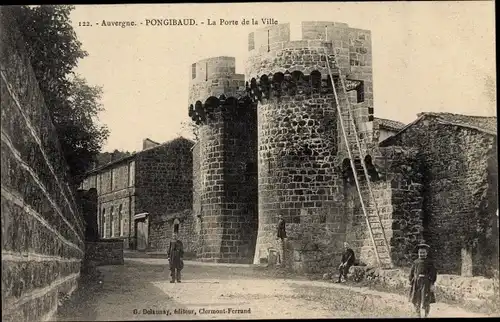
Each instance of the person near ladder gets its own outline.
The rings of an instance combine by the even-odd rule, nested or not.
[[[183,268],[183,254],[184,256],[183,244],[178,238],[178,234],[174,232],[173,238],[170,242],[168,253],[168,258],[171,274],[171,279],[170,283],[175,283],[176,280],[179,284],[181,281],[181,271]]]
[[[348,272],[350,267],[354,264],[355,259],[355,255],[354,252],[349,246],[347,242],[344,242],[344,251],[342,255],[341,262],[339,266],[339,276],[338,283],[341,283],[343,278],[345,280],[347,277]]]
[[[283,217],[280,213],[277,228],[277,239],[281,241],[280,247],[280,251],[281,255],[279,261],[282,262],[284,257],[285,247],[285,239],[287,238],[286,231],[286,223]]]
[[[435,267],[433,261],[428,258],[428,253],[430,246],[424,243],[417,245],[418,253],[418,259],[416,259],[411,268],[409,279],[411,286],[410,291],[409,300],[414,306],[418,316],[421,317],[421,308],[423,308],[425,312],[425,317],[427,317],[430,311],[430,304],[435,303],[434,285],[437,278],[437,272]]]

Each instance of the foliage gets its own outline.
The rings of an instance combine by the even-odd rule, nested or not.
[[[89,86],[84,79],[75,75],[74,70],[80,60],[88,55],[82,48],[70,21],[70,14],[74,7],[65,5],[43,5],[41,6],[16,6],[10,8],[13,15],[24,38],[28,55],[46,104],[52,117],[64,155],[69,166],[72,183],[77,185],[81,182],[83,174],[90,168],[108,135],[108,131],[106,127],[97,124],[96,117],[102,108],[99,102],[102,92],[99,87]]]
[[[120,151],[116,149],[112,152],[109,152],[99,153],[97,157],[96,167],[99,167],[104,165],[110,162],[124,158],[130,156],[134,152],[124,151]]]
[[[190,121],[186,122],[184,121],[180,124],[182,124],[182,130],[188,133],[190,137],[188,137],[196,142],[200,141],[199,140],[199,131],[200,125],[198,125],[194,122]]]

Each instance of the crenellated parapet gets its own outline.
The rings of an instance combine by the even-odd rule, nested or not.
[[[189,93],[188,110],[190,118],[199,125],[207,123],[211,117],[215,117],[217,113],[241,113],[251,106],[252,102],[249,100],[245,86],[244,75],[235,73],[235,57],[218,56],[198,61],[191,66],[191,76],[189,86]]]
[[[246,82],[244,87],[227,91],[234,96],[227,97],[223,94],[217,96],[210,96],[204,101],[199,100],[189,105],[189,115],[193,121],[200,125],[205,123],[218,112],[224,113],[229,112],[242,113],[255,107],[258,102],[265,104],[268,99],[299,95],[306,97],[316,94],[333,94],[332,81],[328,74],[323,74],[317,70],[311,71],[309,75],[298,70],[291,72],[287,70],[284,72],[277,72],[273,74],[259,76],[252,78]],[[346,80],[345,84],[348,91],[355,90],[363,83],[360,81],[350,80]]]
[[[230,113],[237,115],[242,115],[248,112],[251,112],[252,108],[255,104],[253,99],[245,91],[237,96],[227,97],[223,94],[218,97],[212,96],[208,97],[205,102],[197,101],[193,104],[189,104],[189,115],[194,122],[198,125],[207,124],[210,119],[215,119],[217,114],[221,114],[226,115]]]

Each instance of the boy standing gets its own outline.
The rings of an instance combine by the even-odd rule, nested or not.
[[[419,317],[421,317],[421,308],[424,308],[425,313],[425,317],[427,317],[430,311],[430,304],[435,303],[434,285],[437,278],[437,272],[433,263],[428,257],[428,253],[430,246],[426,244],[420,244],[417,246],[418,250],[418,258],[412,265],[409,278],[411,285],[409,300],[414,306]]]

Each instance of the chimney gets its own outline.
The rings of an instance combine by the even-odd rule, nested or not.
[[[147,149],[160,145],[159,143],[151,140],[152,139],[147,138],[143,140],[143,150]]]

